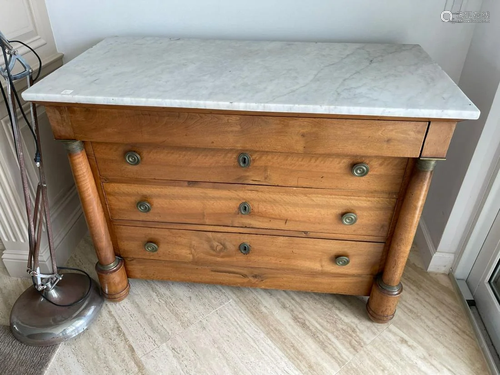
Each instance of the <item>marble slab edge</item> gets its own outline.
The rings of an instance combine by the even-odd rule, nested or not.
[[[89,97],[52,95],[48,94],[23,93],[23,98],[27,101],[31,101],[40,104],[47,103],[93,105],[133,106],[144,107],[219,110],[278,113],[315,114],[352,116],[395,117],[431,119],[466,120],[477,120],[481,114],[475,107],[469,111],[426,109],[383,108],[369,107],[327,106],[310,105],[251,103],[223,102],[206,102],[178,100],[163,100],[132,98],[128,99],[120,98],[116,100],[108,97]]]

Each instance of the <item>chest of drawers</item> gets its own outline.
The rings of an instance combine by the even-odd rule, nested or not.
[[[36,85],[27,98],[45,104],[55,137],[66,142],[75,179],[99,261],[96,267],[104,294],[110,300],[119,301],[126,297],[129,289],[128,278],[156,279],[370,296],[367,308],[370,317],[377,322],[386,322],[393,317],[402,288],[400,281],[425,200],[436,160],[444,159],[458,118],[396,116],[288,111],[241,110],[160,105],[135,105],[79,100],[70,101],[37,98]]]

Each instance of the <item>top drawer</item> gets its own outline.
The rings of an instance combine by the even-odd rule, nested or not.
[[[382,194],[393,196],[399,192],[408,158],[318,155],[253,151],[182,148],[173,148],[150,144],[125,144],[92,142],[92,146],[96,159],[100,175],[105,181],[125,179],[167,180],[217,182],[262,185],[323,188],[339,190],[349,190]]]
[[[413,157],[419,157],[429,122],[419,121],[397,121],[334,119],[305,117],[285,117],[253,114],[243,115],[182,112],[172,112],[168,110],[138,109],[121,107],[97,108],[77,106],[73,107],[48,107],[48,113],[56,139],[76,139],[86,141],[121,143],[155,143],[170,147],[185,147],[318,154]]]

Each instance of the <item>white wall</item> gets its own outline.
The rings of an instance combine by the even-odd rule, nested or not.
[[[442,23],[440,16],[445,4],[445,0],[423,0],[417,1],[383,0],[335,0],[255,0],[251,1],[219,0],[145,0],[139,1],[101,0],[70,1],[66,0],[47,0],[47,5],[58,50],[65,54],[66,61],[73,58],[105,37],[117,35],[145,35],[179,37],[269,40],[363,42],[419,43],[444,69],[454,80],[458,81],[472,34],[475,25]],[[468,0],[467,9],[478,10],[482,0]]]
[[[499,46],[500,28],[500,3],[496,0],[484,0],[482,10],[491,12],[491,23],[477,24],[459,83],[460,87],[481,111],[481,118],[476,121],[459,122],[448,153],[447,161],[438,163],[421,221],[428,233],[427,244],[423,241],[416,241],[421,250],[425,247],[430,248],[430,253],[436,252],[440,257],[446,257],[448,270],[454,260],[454,254],[462,248],[481,202],[488,183],[500,135],[496,130],[498,121],[489,118],[491,106],[500,81],[500,50]]]

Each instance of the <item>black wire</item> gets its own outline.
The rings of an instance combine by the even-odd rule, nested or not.
[[[5,49],[5,45],[0,41],[3,45],[1,47],[4,59],[5,65],[5,69],[9,78],[11,89],[18,104],[21,113],[33,137],[35,145],[35,161],[38,161],[39,157],[38,142],[33,128],[28,120],[23,108],[13,81],[9,66],[7,56]],[[13,127],[12,119],[10,117],[11,125]],[[14,115],[16,114],[11,114]]]
[[[39,68],[37,73],[36,78],[33,79],[33,82],[37,80],[39,77],[41,73],[42,67],[42,62],[40,57],[34,49],[25,43],[21,41],[17,40],[9,40],[10,43],[17,43],[21,44],[29,49],[35,55],[38,60]]]
[[[13,140],[14,138],[14,130],[13,126],[11,113],[7,102],[7,98],[1,82],[0,83],[0,88],[4,102],[5,107],[7,110],[8,115],[11,126],[12,134],[13,132]],[[15,148],[17,153],[17,144],[14,141]]]
[[[35,288],[37,290],[41,297],[42,297],[48,302],[58,307],[70,307],[75,305],[81,302],[87,298],[90,293],[92,287],[93,281],[89,274],[83,270],[75,268],[67,267],[58,267],[58,270],[69,270],[81,272],[87,276],[89,282],[89,286],[86,293],[79,299],[69,304],[59,304],[53,301],[52,301],[43,294],[43,291],[39,291]],[[32,277],[33,285],[35,285],[34,279],[36,278]]]

